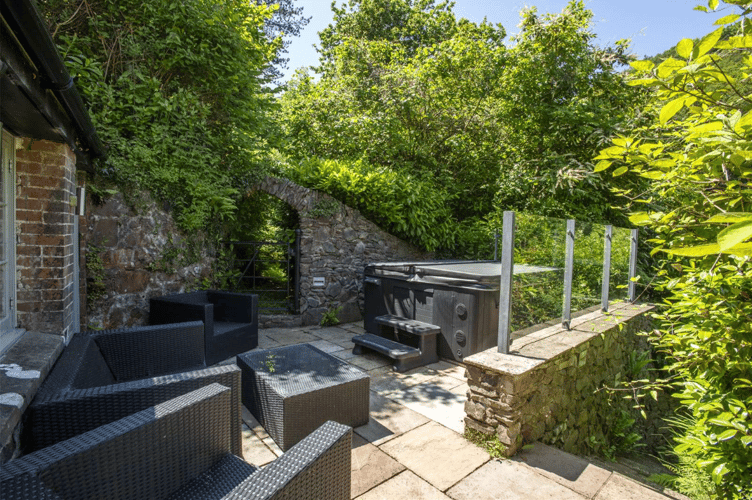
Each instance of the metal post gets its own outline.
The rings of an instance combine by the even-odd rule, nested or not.
[[[295,232],[296,236],[295,247],[295,276],[294,299],[294,311],[296,314],[300,312],[300,278],[301,256],[301,230],[296,228]]]
[[[636,277],[637,267],[638,236],[639,229],[632,229],[631,232],[630,257],[629,266],[628,300],[633,304],[636,300],[636,284],[633,279]]]
[[[498,262],[498,248],[499,234],[498,230],[495,230],[494,239],[494,256],[493,260]]]
[[[572,279],[573,275],[574,255],[575,231],[575,219],[567,219],[566,238],[565,268],[564,281],[564,299],[562,318],[562,326],[568,330],[570,329],[571,315]]]
[[[604,239],[603,270],[601,300],[601,307],[603,312],[607,312],[609,304],[610,266],[611,268],[611,251],[613,231],[612,225],[606,225]]]
[[[498,352],[508,354],[510,341],[511,301],[512,283],[514,260],[514,248],[515,214],[513,211],[504,211],[503,216],[501,262],[500,285],[499,320],[498,331]]]

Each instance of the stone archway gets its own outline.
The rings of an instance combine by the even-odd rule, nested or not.
[[[359,211],[343,204],[324,193],[306,188],[286,179],[267,177],[256,185],[257,189],[286,202],[298,212],[301,232],[300,278],[300,308],[303,324],[318,324],[326,311],[341,307],[338,317],[343,322],[357,321],[363,318],[363,274],[366,263],[428,259],[432,256],[382,230],[362,216]]]

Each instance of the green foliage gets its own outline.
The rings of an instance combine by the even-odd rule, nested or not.
[[[86,296],[88,305],[92,305],[102,298],[106,292],[105,271],[102,255],[103,249],[94,245],[89,245],[86,251],[85,259],[87,288],[86,289]]]
[[[632,202],[632,222],[654,230],[653,251],[660,260],[659,288],[666,293],[665,308],[657,315],[658,329],[650,336],[658,351],[666,357],[667,369],[675,380],[676,396],[693,419],[675,440],[674,453],[693,459],[692,465],[711,475],[719,498],[742,498],[752,493],[752,477],[748,471],[752,458],[752,308],[752,242],[752,192],[747,184],[752,172],[752,120],[750,96],[741,91],[752,71],[752,39],[748,22],[740,35],[722,40],[723,27],[705,36],[697,43],[683,40],[677,47],[677,57],[666,59],[657,66],[648,60],[632,63],[638,74],[631,84],[654,90],[654,98],[645,112],[653,121],[628,136],[618,138],[598,156],[600,170],[619,176],[626,172],[650,180],[649,190],[642,193],[627,189],[620,192]],[[720,61],[732,54],[743,59],[740,80],[725,72]]]
[[[271,94],[262,87],[261,71],[279,49],[279,42],[266,39],[263,29],[265,20],[272,14],[272,8],[241,0],[191,0],[176,2],[144,2],[132,0],[42,0],[40,4],[66,62],[89,109],[99,135],[109,150],[107,159],[100,166],[95,183],[102,186],[112,185],[136,197],[145,190],[170,203],[182,229],[190,231],[231,220],[234,214],[237,195],[260,170],[260,161],[270,133]]]
[[[330,217],[334,215],[339,211],[341,207],[340,203],[335,200],[329,199],[318,201],[314,207],[310,210],[306,212],[306,216],[313,218],[319,218],[323,217],[326,218]]]
[[[635,105],[640,102],[640,94],[626,85],[616,66],[627,61],[627,41],[619,41],[612,47],[600,48],[593,45],[594,34],[590,30],[592,14],[581,1],[571,1],[561,14],[539,16],[534,8],[523,11],[521,30],[507,56],[507,68],[497,85],[504,90],[498,119],[504,124],[505,153],[502,160],[496,206],[560,218],[574,218],[581,221],[608,221],[624,224],[623,216],[601,175],[593,172],[592,158],[614,133],[630,122]]]
[[[654,474],[647,478],[652,481],[675,490],[695,500],[713,500],[715,490],[711,474],[695,465],[695,457],[688,453],[675,450],[669,450],[667,459],[662,460],[663,465],[674,474]],[[696,425],[691,416],[680,416],[666,419],[672,426],[674,436],[679,438]]]
[[[332,326],[336,325],[340,323],[338,316],[342,309],[342,307],[336,307],[329,309],[323,313],[320,323],[321,326]]]
[[[341,7],[334,6],[334,22],[321,32],[319,79],[303,71],[291,81],[281,103],[288,154],[295,159],[315,157],[348,161],[361,159],[374,166],[429,181],[446,193],[453,218],[475,235],[476,223],[496,206],[561,217],[570,215],[582,220],[624,220],[601,174],[594,173],[591,159],[614,132],[627,123],[641,93],[626,85],[614,67],[625,60],[626,42],[604,50],[594,46],[589,28],[592,14],[578,1],[572,1],[561,15],[538,18],[533,9],[524,14],[522,32],[509,49],[502,43],[506,32],[501,26],[456,19],[450,2],[435,3],[428,0],[350,0]],[[474,249],[463,238],[458,253],[474,253]]]
[[[494,96],[499,94],[499,76],[504,67],[503,28],[485,23],[476,24],[456,19],[447,1],[436,5],[426,0],[351,0],[346,7],[335,8],[334,23],[321,33],[321,78],[317,80],[306,73],[298,74],[290,83],[281,101],[285,131],[289,141],[287,152],[296,159],[315,157],[348,161],[360,159],[376,167],[429,181],[448,193],[447,203],[460,219],[489,212],[493,200],[500,156],[500,140],[504,135],[496,117]]]
[[[219,290],[233,290],[237,282],[241,275],[241,273],[234,265],[235,260],[234,249],[231,244],[230,246],[221,246],[217,249],[215,257],[212,263],[212,267],[208,276],[201,279],[195,286],[197,289],[204,290],[218,289]]]
[[[609,424],[606,429],[607,431],[603,437],[591,435],[586,438],[586,443],[592,453],[602,456],[611,461],[616,461],[617,457],[626,455],[634,451],[639,442],[643,438],[634,429],[635,420],[629,411],[623,408],[615,408],[611,407],[609,412],[610,414],[606,419]]]
[[[486,434],[468,427],[466,427],[464,433],[465,438],[472,443],[486,450],[492,458],[502,459],[506,457],[506,446],[499,441],[498,437],[494,434]]]
[[[430,251],[442,247],[450,247],[455,239],[451,214],[448,207],[448,196],[429,183],[406,175],[400,175],[386,168],[376,168],[362,161],[340,161],[311,159],[288,171],[288,176],[302,185],[325,192],[348,206],[358,209],[369,219],[387,231]]]

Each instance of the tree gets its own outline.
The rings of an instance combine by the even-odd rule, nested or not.
[[[239,188],[261,170],[260,160],[271,136],[272,95],[263,86],[262,72],[279,51],[279,40],[268,39],[262,30],[273,9],[243,0],[187,0],[179,2],[144,2],[131,0],[46,0],[40,3],[55,39],[91,111],[92,119],[109,152],[106,162],[100,166],[93,188],[112,185],[135,196],[143,190],[171,204],[182,227],[187,230],[201,229],[232,217]]]
[[[593,46],[589,26],[592,15],[579,0],[571,2],[562,14],[539,17],[533,9],[523,15],[523,30],[512,48],[504,46],[505,29],[487,22],[475,23],[454,17],[451,2],[436,3],[428,0],[351,0],[344,6],[335,8],[334,22],[321,33],[319,80],[304,72],[294,78],[282,100],[283,120],[289,143],[288,153],[295,157],[319,157],[333,159],[362,159],[368,163],[428,180],[449,194],[452,211],[457,221],[471,226],[497,208],[524,210],[552,216],[572,216],[588,220],[618,222],[620,215],[604,179],[593,171],[591,159],[614,132],[627,124],[640,93],[625,84],[615,65],[626,60],[626,43],[604,49]]]
[[[504,156],[501,161],[497,206],[555,217],[570,217],[582,220],[618,222],[623,219],[615,205],[608,183],[593,171],[591,159],[613,134],[627,125],[640,94],[625,83],[616,68],[627,61],[627,42],[621,41],[612,47],[600,48],[593,45],[594,34],[590,30],[592,14],[581,1],[571,1],[561,14],[539,16],[535,8],[523,10],[521,28],[515,46],[509,50],[506,68],[498,85],[503,89],[502,104],[498,118],[504,125]]]
[[[495,84],[504,64],[503,28],[485,23],[477,24],[455,18],[447,1],[440,4],[423,0],[351,0],[346,8],[335,8],[334,23],[321,33],[320,81],[303,73],[294,78],[282,99],[283,121],[289,140],[288,154],[298,158],[311,157],[357,160],[431,182],[449,194],[454,213],[460,219],[490,211],[499,156],[498,139],[501,130],[494,116],[494,97],[498,89]]]
[[[746,22],[737,35],[723,40],[721,27],[696,42],[685,38],[676,45],[676,55],[656,64],[647,60],[631,64],[640,74],[629,83],[653,90],[653,97],[645,112],[654,119],[647,125],[617,139],[597,157],[597,171],[608,171],[615,179],[629,172],[650,181],[647,192],[624,189],[619,192],[630,202],[633,213],[631,221],[656,231],[653,253],[663,257],[658,274],[659,287],[666,292],[665,307],[657,314],[658,327],[651,335],[652,342],[667,359],[668,377],[690,419],[673,447],[675,455],[691,457],[694,466],[712,475],[719,498],[748,498],[752,491],[752,322],[752,190],[748,184],[752,175],[752,96],[747,91],[752,64],[752,31]],[[724,69],[726,59],[742,61],[738,79]],[[725,2],[742,6],[742,17],[751,14],[750,1]],[[717,21],[724,26],[737,21],[741,15],[732,14]],[[708,6],[714,10],[720,2],[709,0]]]
[[[289,53],[288,49],[291,42],[287,37],[297,37],[309,22],[311,18],[303,16],[303,7],[296,7],[293,0],[256,0],[257,5],[265,5],[269,7],[276,7],[272,15],[264,24],[264,30],[268,39],[273,40],[278,38],[282,39],[282,46],[270,65],[265,68],[264,73],[269,80],[278,82],[283,77],[281,70],[288,67],[289,58],[282,55]]]

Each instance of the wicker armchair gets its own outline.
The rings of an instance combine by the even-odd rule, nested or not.
[[[242,449],[240,426],[240,371],[236,365],[230,365],[206,368],[204,360],[203,327],[201,321],[168,325],[77,333],[63,352],[25,413],[21,445],[26,452],[35,451],[91,430],[212,383],[218,383],[231,388],[234,433],[233,434],[232,453],[240,454]]]
[[[215,364],[235,355],[254,349],[258,346],[258,299],[256,295],[216,291],[200,291],[188,293],[182,293],[150,298],[150,324],[156,325],[174,322],[179,319],[185,321],[201,320],[204,325],[206,361],[207,365]]]
[[[232,425],[232,390],[219,384],[213,384],[133,414],[124,418],[0,466],[0,497],[5,500],[28,499],[166,499],[170,500],[255,499],[323,499],[344,500],[350,498],[350,452],[352,428],[329,421],[275,461],[261,470],[245,462],[232,453],[230,447],[235,431]]]

